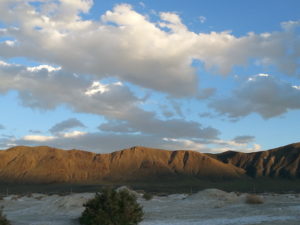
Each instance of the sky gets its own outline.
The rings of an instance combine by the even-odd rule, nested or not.
[[[101,153],[105,153],[134,146],[143,146],[173,150],[183,149],[214,153],[230,150],[246,152],[265,150],[300,141],[300,39],[300,2],[296,0],[253,0],[249,1],[231,0],[201,0],[125,1],[109,0],[105,1],[79,0],[0,0],[0,150],[20,145],[36,146],[45,145],[65,149],[80,149]]]

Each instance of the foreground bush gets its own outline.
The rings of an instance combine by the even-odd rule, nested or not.
[[[127,189],[123,189],[118,191],[111,189],[104,189],[102,193],[96,193],[95,197],[84,204],[85,209],[80,218],[79,219],[80,224],[85,225],[136,225],[143,220],[143,211],[141,206],[137,202],[135,195],[131,194]]]
[[[250,194],[246,196],[246,203],[251,204],[260,204],[264,203],[263,199],[259,196],[254,194]]]
[[[3,208],[1,208],[0,211],[0,225],[11,225],[11,224],[6,218],[4,214],[3,216]]]

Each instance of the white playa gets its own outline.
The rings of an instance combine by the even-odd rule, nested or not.
[[[155,197],[149,201],[145,200],[139,195],[139,202],[143,205],[145,213],[145,218],[141,225],[250,225],[254,224],[265,225],[300,225],[300,194],[265,194],[261,195],[264,200],[264,204],[256,205],[250,205],[245,203],[246,194],[238,195],[234,193],[229,193],[214,189],[208,189],[192,195],[177,194],[164,197]],[[81,193],[77,194],[71,194],[66,196],[33,194],[32,196],[28,197],[9,196],[0,201],[0,205],[4,205],[4,212],[13,225],[78,225],[77,220],[83,210],[82,204],[95,195],[91,193]]]

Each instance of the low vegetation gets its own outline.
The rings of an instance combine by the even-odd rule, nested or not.
[[[147,193],[147,192],[143,194],[143,198],[148,201],[149,199],[150,201],[153,197],[154,196],[150,193]]]
[[[7,220],[5,215],[3,213],[3,208],[1,208],[0,211],[0,225],[11,225],[11,223]]]
[[[91,199],[84,205],[85,209],[79,219],[80,225],[135,225],[139,224],[142,220],[144,214],[141,206],[138,204],[136,196],[131,193],[126,189],[119,190],[119,191],[107,188],[100,193],[96,193],[95,198]]]
[[[251,204],[263,204],[264,202],[262,198],[262,197],[259,196],[254,194],[248,194],[246,197],[246,203]]]

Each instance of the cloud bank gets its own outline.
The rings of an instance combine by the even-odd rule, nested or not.
[[[299,21],[290,21],[282,23],[279,31],[260,33],[250,32],[239,37],[229,31],[202,33],[196,33],[186,26],[178,14],[171,12],[159,12],[156,17],[139,13],[129,4],[119,4],[103,13],[99,19],[85,19],[93,5],[92,0],[23,0],[0,0],[0,94],[4,95],[15,90],[22,105],[34,109],[52,110],[63,105],[75,112],[98,115],[105,121],[98,126],[98,132],[85,132],[79,129],[85,126],[79,120],[72,118],[52,126],[47,134],[40,133],[11,138],[3,137],[0,142],[8,146],[18,144],[34,144],[41,143],[64,148],[73,148],[75,144],[80,148],[105,151],[118,149],[133,143],[155,147],[209,149],[215,151],[241,148],[259,150],[260,146],[253,143],[254,137],[250,135],[238,136],[228,141],[220,139],[221,133],[219,129],[188,118],[176,100],[206,102],[218,115],[208,112],[198,114],[203,118],[217,118],[219,114],[236,120],[256,112],[266,120],[300,108],[300,85],[290,83],[264,73],[252,77],[233,88],[232,92],[222,97],[217,97],[218,91],[217,87],[201,87],[202,71],[230,77],[235,66],[244,66],[255,65],[262,68],[274,68],[288,78],[299,79],[300,55]],[[147,92],[159,94],[163,102],[160,107],[161,113],[151,107],[147,110]],[[37,66],[8,63],[17,57],[36,62]],[[197,71],[194,62],[201,64],[201,70]],[[199,22],[206,22],[204,16]],[[139,95],[134,89],[139,88]]]
[[[10,37],[15,44],[0,43],[0,50],[2,57],[25,57],[58,65],[66,70],[80,74],[92,74],[100,78],[110,76],[136,84],[140,86],[167,93],[174,96],[190,96],[196,94],[198,77],[192,64],[194,59],[203,62],[206,69],[217,73],[228,74],[235,65],[247,65],[250,59],[255,59],[257,64],[275,66],[286,74],[299,76],[300,41],[296,32],[300,22],[294,21],[282,23],[282,31],[261,34],[249,33],[240,37],[236,37],[228,31],[205,33],[196,33],[188,29],[182,22],[180,17],[176,13],[164,12],[160,13],[157,21],[151,21],[148,17],[137,12],[130,5],[124,4],[117,5],[111,10],[105,12],[99,20],[85,20],[80,13],[88,13],[92,5],[92,1],[79,0],[73,1],[41,1],[40,7],[35,5],[30,1],[3,0],[0,4],[0,19],[6,26],[0,33],[0,37]]]

